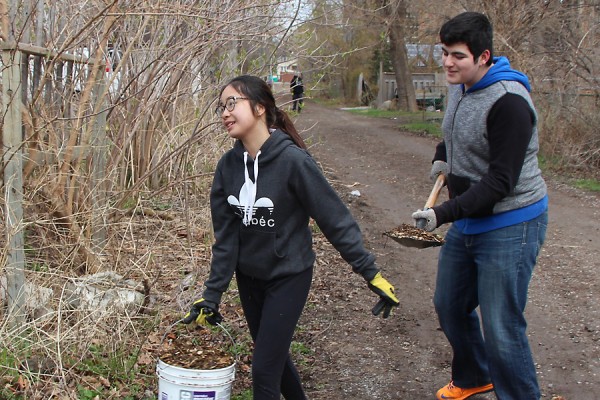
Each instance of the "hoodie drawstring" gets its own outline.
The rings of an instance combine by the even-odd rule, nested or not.
[[[258,177],[258,158],[262,151],[258,151],[255,158],[254,163],[254,182],[250,179],[247,167],[248,152],[244,152],[244,160],[245,182],[244,186],[246,191],[246,196],[241,196],[240,200],[245,199],[245,204],[241,204],[244,208],[244,214],[243,221],[244,225],[249,226],[252,220],[254,212],[254,204],[256,200],[257,185]]]

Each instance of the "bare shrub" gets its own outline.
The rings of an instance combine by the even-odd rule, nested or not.
[[[16,328],[7,323],[6,312],[2,311],[0,362],[5,368],[0,372],[3,388],[28,398],[81,398],[81,389],[116,391],[115,398],[125,398],[127,391],[141,399],[145,390],[153,391],[155,360],[152,353],[167,326],[184,315],[208,272],[212,234],[208,196],[215,163],[232,144],[213,112],[218,91],[225,82],[242,73],[266,75],[289,27],[281,16],[283,2],[239,0],[196,2],[191,0],[135,2],[121,0],[80,2],[0,2],[5,10],[0,40],[10,49],[19,48],[25,55],[23,105],[18,104],[23,120],[23,220],[17,224],[25,239],[25,282],[53,290],[52,297],[41,308],[29,309],[26,321]],[[97,271],[109,271],[137,283],[145,301],[140,309],[82,309],[66,303],[64,287],[67,283]],[[0,259],[7,265],[6,235],[2,235]],[[1,198],[4,223],[8,204]]]

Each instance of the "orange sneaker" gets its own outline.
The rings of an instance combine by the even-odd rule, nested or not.
[[[439,389],[436,395],[436,400],[462,400],[467,398],[476,394],[489,392],[493,390],[493,384],[489,384],[482,386],[471,388],[460,388],[454,385],[452,381],[449,384]]]

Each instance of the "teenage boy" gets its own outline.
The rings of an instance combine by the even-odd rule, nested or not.
[[[437,399],[465,399],[475,394],[494,390],[499,400],[539,400],[540,394],[535,368],[526,332],[525,308],[529,284],[538,254],[545,238],[547,219],[547,189],[537,162],[538,144],[537,115],[529,93],[530,87],[527,76],[512,69],[506,57],[493,57],[493,30],[488,18],[480,13],[465,12],[449,20],[441,27],[440,35],[443,51],[443,63],[448,83],[448,104],[443,123],[443,141],[437,146],[431,171],[432,180],[441,172],[445,175],[450,199],[438,206],[413,213],[414,222],[425,222],[425,229],[431,231],[443,224],[452,222],[439,255],[434,303],[441,327],[453,350],[451,382],[437,392]],[[480,310],[482,327],[476,310]]]

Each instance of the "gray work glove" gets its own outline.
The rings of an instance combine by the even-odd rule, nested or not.
[[[430,173],[430,178],[432,182],[435,182],[438,176],[438,175],[442,174],[446,176],[448,175],[448,166],[446,162],[444,161],[438,160],[433,162],[432,167]]]
[[[433,231],[437,226],[437,220],[436,215],[433,209],[430,208],[425,210],[420,210],[420,209],[412,214],[412,218],[415,219],[415,226],[418,228],[423,229],[429,232]]]

